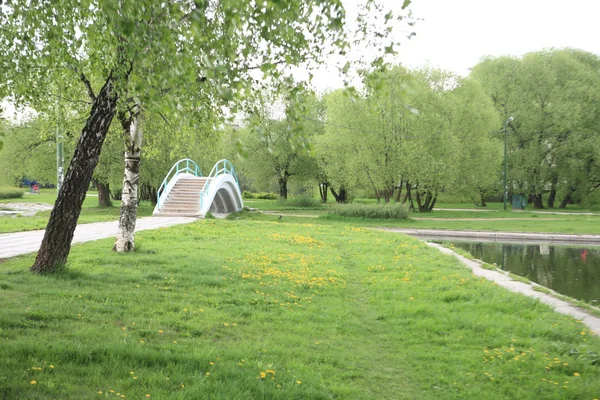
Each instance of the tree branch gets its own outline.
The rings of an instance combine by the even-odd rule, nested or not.
[[[92,102],[81,100],[77,100],[69,99],[57,94],[50,93],[50,95],[63,100],[73,103],[79,103],[89,105],[93,104],[92,103]]]
[[[90,82],[87,78],[83,72],[80,73],[80,78],[86,87],[88,94],[93,103],[96,99],[96,97],[94,93]]]

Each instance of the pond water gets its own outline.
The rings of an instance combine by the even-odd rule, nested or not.
[[[561,294],[588,302],[594,305],[600,305],[600,247],[588,246],[577,247],[542,244],[519,244],[492,242],[479,243],[461,242],[453,242],[456,247],[466,250],[476,258],[491,264],[495,264],[502,269],[527,278],[541,285],[552,289]]]

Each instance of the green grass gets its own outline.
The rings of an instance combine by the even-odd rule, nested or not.
[[[23,216],[19,215],[13,216],[0,216],[0,233],[5,233],[34,230],[45,229],[51,212],[50,210],[38,212],[33,216]],[[114,221],[119,219],[120,211],[119,202],[114,202],[114,207],[97,207],[97,198],[91,197],[86,198],[78,220],[78,224],[82,224],[95,222]],[[152,205],[148,202],[142,202],[138,207],[138,217],[140,217],[152,215],[153,209]]]
[[[74,246],[65,272],[49,278],[28,273],[33,255],[0,263],[0,398],[21,399],[67,398],[86,399],[116,398],[116,393],[132,398],[185,399],[501,399],[592,399],[600,393],[600,340],[573,319],[558,314],[537,301],[507,291],[473,276],[454,259],[406,236],[369,230],[340,223],[328,225],[255,220],[255,214],[243,213],[226,220],[205,220],[179,227],[140,232],[136,235],[137,253],[124,255],[112,253],[112,238]]]
[[[289,214],[315,215],[322,216],[318,223],[337,223],[343,220],[348,223],[366,226],[409,228],[424,229],[497,231],[520,232],[531,232],[577,234],[600,234],[600,212],[593,215],[574,215],[568,212],[553,214],[559,210],[547,210],[548,214],[538,213],[533,210],[517,211],[502,211],[502,203],[495,203],[489,212],[480,212],[457,210],[435,210],[430,213],[410,213],[408,220],[381,220],[343,217],[327,215],[332,206],[328,204],[316,209],[309,210],[292,207],[286,207],[273,200],[253,200],[243,202],[249,207],[256,208],[261,211],[272,210],[284,215]],[[442,206],[450,206],[456,209],[468,209],[469,204],[447,204]],[[375,200],[367,199],[363,201],[357,200],[356,204],[376,204]],[[299,218],[299,222],[310,222],[305,218]],[[576,210],[581,212],[586,210]]]
[[[19,202],[19,203],[26,202],[44,203],[49,204],[53,204],[56,199],[57,194],[56,189],[40,189],[40,194],[30,194],[28,188],[21,188],[24,194],[22,198],[16,199],[0,199],[0,204],[4,203],[8,203]],[[97,203],[97,197],[96,200]]]

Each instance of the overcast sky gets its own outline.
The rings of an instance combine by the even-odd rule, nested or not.
[[[517,55],[552,47],[558,48],[571,47],[600,54],[600,0],[416,0],[410,6],[414,17],[421,19],[413,28],[417,35],[409,41],[405,40],[399,51],[398,60],[411,68],[429,64],[463,75],[484,56]],[[341,86],[341,80],[334,71],[317,75],[315,85],[322,89]],[[401,0],[385,0],[391,3],[401,3]],[[347,0],[351,3],[355,0]]]

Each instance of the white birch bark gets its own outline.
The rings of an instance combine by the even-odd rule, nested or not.
[[[127,148],[125,154],[125,165],[123,187],[122,192],[121,209],[117,237],[113,250],[120,252],[129,252],[134,251],[134,235],[137,216],[139,173],[139,168],[142,139],[142,132],[139,126],[140,118],[140,113],[137,113],[132,119],[130,126]]]

